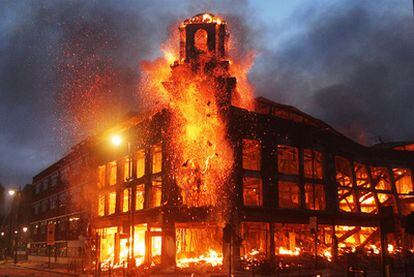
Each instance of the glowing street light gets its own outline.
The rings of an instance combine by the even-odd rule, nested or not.
[[[5,236],[3,235],[6,233],[2,232],[0,234],[1,236]]]
[[[9,191],[8,189],[8,193],[10,196],[14,196],[16,194],[16,190],[12,189],[10,189]]]
[[[22,230],[25,234],[28,230],[28,228],[27,227],[23,227]]]
[[[113,135],[111,138],[111,143],[117,147],[121,145],[122,141],[122,140],[121,136],[117,135]]]

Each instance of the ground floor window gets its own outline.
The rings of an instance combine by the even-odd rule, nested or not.
[[[269,247],[269,224],[267,223],[247,222],[243,222],[241,226],[241,235],[242,239],[241,252],[241,259],[246,262],[251,262],[254,260],[263,260],[267,259]]]

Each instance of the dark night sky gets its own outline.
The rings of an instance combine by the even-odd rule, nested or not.
[[[385,141],[414,139],[414,21],[411,1],[392,0],[368,1],[354,0],[237,1],[20,1],[5,0],[0,3],[0,182],[6,185],[20,185],[30,182],[32,176],[63,155],[71,145],[85,134],[84,130],[103,128],[78,125],[94,122],[84,118],[77,119],[77,126],[69,125],[75,120],[68,110],[92,117],[97,104],[112,120],[131,109],[138,110],[141,103],[135,92],[139,77],[139,62],[160,56],[159,45],[167,39],[170,28],[180,20],[206,10],[222,15],[228,19],[232,33],[248,49],[255,48],[258,55],[250,76],[257,95],[263,95],[276,101],[293,105],[327,122],[343,133],[364,144],[373,144],[380,137]],[[86,97],[82,92],[94,76],[101,76],[109,70],[113,82],[102,84]],[[69,105],[74,102],[82,104],[75,108]]]

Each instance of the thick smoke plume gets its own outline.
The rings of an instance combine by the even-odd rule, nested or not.
[[[261,55],[264,60],[258,63],[252,76],[258,89],[258,93],[282,102],[286,102],[297,106],[313,115],[326,121],[347,135],[362,143],[369,144],[379,142],[380,137],[383,141],[398,140],[414,140],[414,111],[412,107],[414,100],[414,21],[411,9],[402,12],[393,1],[347,1],[321,8],[305,8],[296,14],[295,18],[306,21],[305,27],[288,40],[276,52],[271,49]],[[294,25],[295,21],[289,23]]]

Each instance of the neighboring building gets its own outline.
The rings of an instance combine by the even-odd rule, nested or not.
[[[97,241],[97,256],[102,267],[128,262],[132,258],[139,264],[159,265],[163,268],[215,265],[229,266],[229,258],[234,269],[248,268],[259,261],[268,261],[274,266],[313,266],[313,254],[317,254],[320,266],[351,251],[377,257],[380,246],[380,207],[392,207],[395,218],[396,233],[388,236],[389,254],[397,254],[404,250],[413,251],[413,237],[403,232],[400,219],[414,210],[414,194],[413,183],[414,156],[412,152],[378,147],[365,147],[349,139],[326,124],[292,107],[257,97],[253,112],[233,105],[236,94],[236,79],[229,74],[230,63],[226,59],[226,48],[227,35],[225,22],[209,14],[201,14],[185,21],[180,27],[180,59],[171,66],[172,77],[163,84],[172,93],[191,93],[181,90],[183,76],[201,76],[208,85],[185,101],[191,102],[198,97],[197,93],[215,92],[200,100],[209,112],[204,112],[203,107],[195,106],[185,110],[189,115],[198,116],[202,113],[201,120],[190,126],[180,121],[178,126],[174,113],[175,103],[151,116],[132,115],[123,122],[105,133],[90,139],[75,151],[34,178],[35,196],[33,206],[31,258],[46,256],[46,226],[51,223],[56,224],[57,235],[54,253],[58,256],[80,256],[79,233]],[[84,172],[85,176],[79,176],[72,181],[65,181],[66,172]],[[125,139],[115,139],[117,148],[109,144],[110,137],[115,134]],[[209,152],[202,164],[196,158]],[[73,225],[73,218],[77,218],[85,224]],[[82,205],[78,207],[74,199],[80,199]],[[187,133],[179,133],[183,125]],[[182,160],[189,153],[195,156]],[[199,138],[203,145],[195,145]]]
[[[52,263],[68,263],[76,261],[81,261],[85,256],[85,239],[89,220],[85,211],[88,211],[89,202],[85,193],[85,189],[92,178],[88,174],[89,161],[87,152],[79,144],[76,148],[72,149],[71,153],[38,174],[33,179],[33,195],[31,206],[27,211],[31,211],[29,229],[31,238],[28,247],[28,259],[32,261],[37,261],[48,262],[50,255]]]

